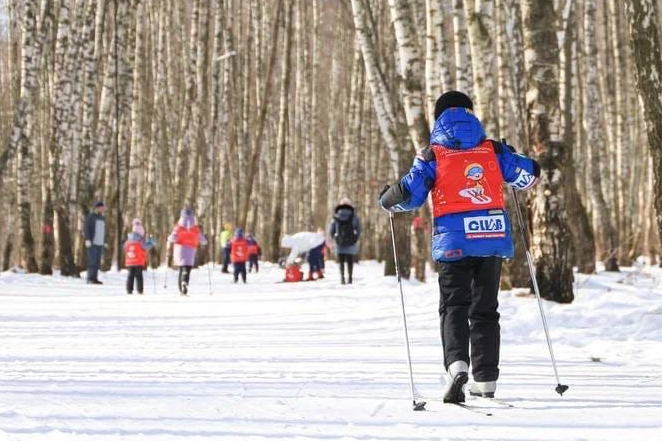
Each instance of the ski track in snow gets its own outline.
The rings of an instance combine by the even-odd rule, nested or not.
[[[494,416],[488,417],[440,403],[442,366],[437,314],[438,290],[433,272],[426,283],[404,282],[416,389],[428,401],[427,412],[412,412],[396,278],[382,278],[382,266],[372,261],[356,266],[356,283],[350,287],[339,286],[336,265],[328,263],[326,280],[312,283],[276,284],[283,271],[266,263],[259,275],[249,274],[249,283],[236,285],[216,267],[213,271],[214,296],[208,294],[207,268],[194,270],[188,299],[175,294],[175,271],[168,270],[169,290],[163,290],[164,269],[157,270],[157,294],[153,290],[152,273],[145,272],[145,296],[124,295],[125,273],[103,273],[104,286],[86,286],[83,280],[4,273],[0,274],[0,440],[356,440],[637,440],[662,440],[662,270],[650,269],[578,277],[579,295],[572,305],[545,304],[561,380],[571,388],[562,398],[554,392],[555,383],[535,298],[500,293],[502,334],[501,367],[498,397],[517,406],[509,409],[481,400],[468,400],[468,404],[490,408]]]

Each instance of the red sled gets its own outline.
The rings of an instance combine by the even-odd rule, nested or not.
[[[300,269],[298,265],[294,264],[290,264],[286,269],[285,276],[285,282],[299,282],[303,280],[303,274]]]

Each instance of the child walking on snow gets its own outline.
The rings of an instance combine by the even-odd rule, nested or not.
[[[246,262],[248,258],[248,250],[249,246],[247,241],[244,237],[243,230],[239,227],[235,232],[234,238],[230,241],[229,246],[231,251],[230,255],[234,270],[234,283],[237,283],[239,275],[241,275],[243,283],[246,283]]]
[[[147,262],[147,251],[151,249],[155,246],[155,242],[151,237],[144,241],[145,230],[140,219],[135,218],[132,223],[132,231],[128,235],[127,240],[124,245],[125,257],[125,264],[128,270],[128,275],[126,283],[127,294],[132,295],[134,288],[134,282],[135,282],[138,294],[143,294],[143,270]]]
[[[248,234],[246,239],[248,244],[248,257],[249,267],[248,272],[252,272],[253,268],[255,268],[255,273],[259,272],[259,264],[258,262],[261,255],[261,249],[259,245],[252,235]]]
[[[180,217],[171,234],[168,238],[168,243],[173,244],[174,264],[179,266],[179,274],[178,283],[180,295],[184,296],[188,295],[188,287],[190,280],[190,274],[195,262],[195,258],[198,246],[207,244],[207,240],[197,224],[195,217],[190,209],[185,208],[180,212]]]

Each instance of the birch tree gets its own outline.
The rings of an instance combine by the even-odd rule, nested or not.
[[[608,144],[602,135],[604,125],[599,111],[602,107],[599,91],[597,64],[597,44],[595,32],[596,10],[595,0],[584,0],[584,46],[585,78],[584,95],[585,105],[584,123],[587,136],[589,153],[588,164],[590,172],[589,187],[594,213],[593,218],[597,228],[601,256],[604,260],[606,271],[618,271],[617,238],[616,231],[611,221],[603,192],[602,174],[600,170],[600,164],[605,161]]]
[[[626,0],[626,7],[631,48],[635,62],[635,75],[639,92],[643,105],[648,139],[649,151],[652,157],[654,177],[652,186],[658,233],[662,237],[662,72],[662,52],[660,48],[660,36],[657,17],[657,4],[652,0]]]
[[[464,0],[465,15],[468,22],[468,34],[471,51],[471,61],[473,76],[475,103],[475,109],[489,136],[498,136],[499,130],[497,111],[497,96],[495,76],[496,66],[495,48],[493,33],[495,26],[493,18],[495,12],[493,0]]]
[[[278,123],[276,164],[274,180],[271,214],[272,229],[269,241],[271,257],[272,261],[277,261],[279,256],[283,217],[283,203],[284,185],[283,172],[285,167],[287,127],[288,121],[288,97],[290,78],[290,61],[292,41],[291,31],[292,29],[292,13],[294,0],[286,0],[285,11],[283,63],[281,75],[281,85],[279,111],[279,123]]]
[[[31,177],[33,141],[34,95],[37,84],[37,76],[42,54],[43,33],[45,32],[43,19],[38,23],[39,4],[38,0],[26,0],[24,6],[24,19],[22,27],[22,42],[20,99],[15,116],[14,129],[6,152],[9,157],[15,152],[17,156],[18,177],[17,182],[17,202],[19,214],[19,232],[21,248],[21,266],[28,272],[37,272],[38,268],[35,256],[35,244],[31,229],[31,205],[29,192]],[[4,170],[6,165],[0,163],[0,170]],[[47,2],[44,7],[51,8],[51,3]]]
[[[552,2],[545,0],[523,0],[522,7],[525,50],[525,64],[527,75],[528,90],[526,95],[527,117],[530,150],[534,155],[541,167],[540,183],[535,187],[532,207],[533,221],[533,250],[536,266],[536,274],[543,297],[560,302],[571,302],[574,297],[572,286],[573,278],[571,257],[568,246],[570,238],[567,222],[565,192],[563,186],[563,162],[567,156],[566,147],[559,139],[560,124],[557,63],[558,57],[558,44],[555,30],[548,25],[557,18]]]

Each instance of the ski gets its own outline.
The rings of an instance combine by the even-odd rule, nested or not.
[[[476,395],[471,395],[471,399],[484,400],[482,401],[487,402],[506,408],[515,408],[516,406],[506,401],[494,398],[478,396]]]
[[[444,403],[454,405],[456,406],[477,414],[485,416],[493,416],[492,412],[486,409],[470,405],[463,403]]]
[[[516,406],[508,402],[499,399],[491,398],[485,398],[479,397],[482,399],[487,401],[501,406],[505,408],[515,408]]]

